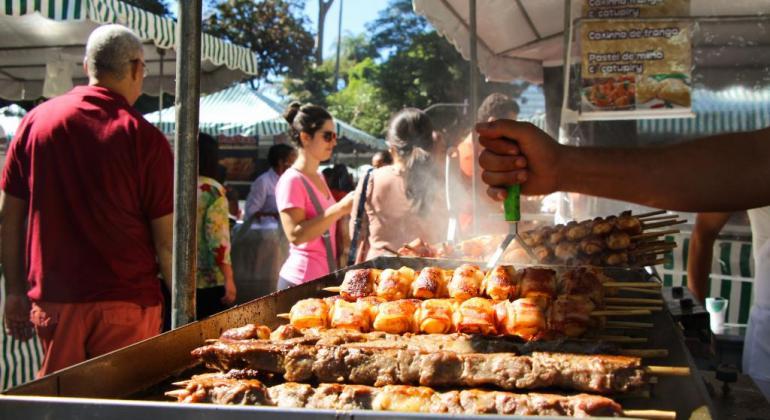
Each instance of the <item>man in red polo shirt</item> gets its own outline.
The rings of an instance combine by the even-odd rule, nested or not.
[[[162,310],[159,271],[170,288],[173,187],[173,164],[170,146],[162,134],[145,120],[131,105],[140,97],[146,67],[141,40],[132,32],[119,24],[98,27],[88,38],[84,68],[89,78],[89,85],[76,87],[66,94],[43,103],[25,116],[10,147],[1,180],[2,261],[5,271],[7,296],[5,322],[8,332],[19,340],[31,337],[33,327],[41,340],[45,355],[38,377],[155,335],[160,332]]]

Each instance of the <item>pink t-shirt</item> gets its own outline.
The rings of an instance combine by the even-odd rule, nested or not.
[[[299,245],[290,244],[289,255],[281,269],[279,275],[286,280],[295,284],[300,284],[323,276],[329,273],[326,248],[323,239],[319,237]],[[326,191],[322,192],[317,189],[312,181],[295,168],[289,168],[281,176],[277,184],[275,193],[278,212],[291,208],[303,208],[307,219],[311,219],[318,216],[302,178],[304,178],[311,187],[323,209],[327,208],[336,202],[332,196],[327,185]],[[330,227],[330,237],[333,250],[336,256],[336,222]]]

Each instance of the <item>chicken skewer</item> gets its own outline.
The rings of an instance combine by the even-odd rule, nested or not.
[[[338,293],[346,300],[351,301],[364,297],[375,296],[388,300],[408,298],[426,299],[437,298],[452,298],[460,300],[466,300],[472,297],[488,297],[498,300],[515,299],[521,297],[535,297],[539,299],[545,299],[556,295],[557,288],[562,287],[561,293],[593,293],[597,295],[595,302],[600,305],[600,297],[606,293],[601,289],[621,289],[625,287],[648,288],[660,289],[660,284],[655,282],[613,282],[598,269],[581,267],[568,270],[558,277],[556,271],[546,268],[527,268],[515,271],[512,266],[500,265],[485,274],[477,265],[463,264],[456,270],[447,270],[435,267],[428,267],[417,272],[405,267],[395,270],[360,269],[348,271],[340,287],[328,287],[323,290]],[[579,280],[582,284],[581,291],[573,290],[571,283]]]
[[[453,299],[432,299],[424,300],[404,299],[393,301],[382,301],[371,297],[352,302],[336,297],[323,299],[312,298],[299,301],[292,307],[288,317],[291,325],[300,329],[308,328],[345,329],[362,332],[377,331],[394,334],[415,333],[436,334],[459,333],[514,336],[527,340],[539,340],[560,337],[578,337],[583,335],[591,328],[599,328],[606,316],[650,315],[650,310],[595,310],[596,306],[589,297],[577,295],[560,295],[546,306],[542,306],[543,301],[536,298],[521,298],[514,301],[497,301],[476,297],[461,302]],[[278,317],[286,317],[285,313]]]
[[[291,382],[268,387],[256,379],[234,377],[228,374],[213,373],[194,376],[190,379],[173,384],[181,388],[164,394],[181,403],[203,403],[272,406],[283,408],[301,408],[342,410],[363,409],[383,411],[463,414],[501,414],[587,417],[624,416],[651,419],[675,419],[676,412],[653,410],[623,410],[619,404],[610,398],[586,394],[567,396],[552,394],[516,394],[508,392],[471,389],[456,391],[438,392],[429,387],[397,385],[390,385],[378,388],[363,385],[321,384],[316,387],[306,384]]]

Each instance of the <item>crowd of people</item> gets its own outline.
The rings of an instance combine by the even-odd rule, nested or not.
[[[167,139],[132,107],[141,92],[146,65],[141,40],[119,24],[97,27],[88,39],[84,68],[90,82],[38,106],[24,118],[10,147],[0,182],[1,256],[6,283],[5,326],[9,335],[22,340],[38,335],[45,353],[40,376],[152,336],[162,331],[162,288],[170,290],[173,198],[173,157]],[[245,295],[248,282],[265,284],[261,294],[306,283],[351,263],[389,254],[416,237],[432,242],[441,241],[447,225],[444,184],[451,183],[441,168],[448,149],[426,112],[411,107],[400,110],[388,122],[386,136],[388,150],[373,154],[372,167],[356,182],[343,164],[319,172],[322,163],[331,160],[338,139],[333,116],[319,105],[292,103],[285,112],[292,144],[275,144],[268,153],[269,169],[253,181],[242,216],[235,195],[223,186],[216,138],[200,134],[197,221],[197,317],[201,319],[224,309]],[[508,97],[494,93],[481,105],[476,128],[483,149],[478,159],[491,201],[504,199],[506,185],[521,184],[523,194],[537,195],[560,191],[597,195],[672,210],[721,212],[770,206],[769,129],[748,133],[730,134],[654,149],[577,148],[562,145],[531,124],[515,122],[519,107]],[[743,367],[766,392],[770,392],[770,247],[770,210],[753,211],[752,224],[762,241],[755,246],[757,277]],[[695,252],[708,247],[727,216],[711,213],[698,218]],[[468,185],[475,158],[469,138],[459,142],[460,175],[457,184]],[[703,298],[703,261],[711,255],[694,256],[692,286],[698,298]],[[275,265],[259,263],[245,269],[237,263],[267,256]]]

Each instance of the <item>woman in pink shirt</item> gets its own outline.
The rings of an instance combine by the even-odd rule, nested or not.
[[[280,271],[278,286],[279,290],[313,280],[336,270],[337,253],[336,234],[338,220],[351,212],[353,195],[349,194],[336,203],[324,179],[318,171],[320,162],[327,160],[331,157],[337,138],[333,118],[324,108],[314,105],[301,106],[296,102],[291,104],[284,115],[290,126],[291,138],[298,148],[298,157],[294,164],[281,176],[276,187],[276,201],[283,229],[290,243],[289,256]]]

